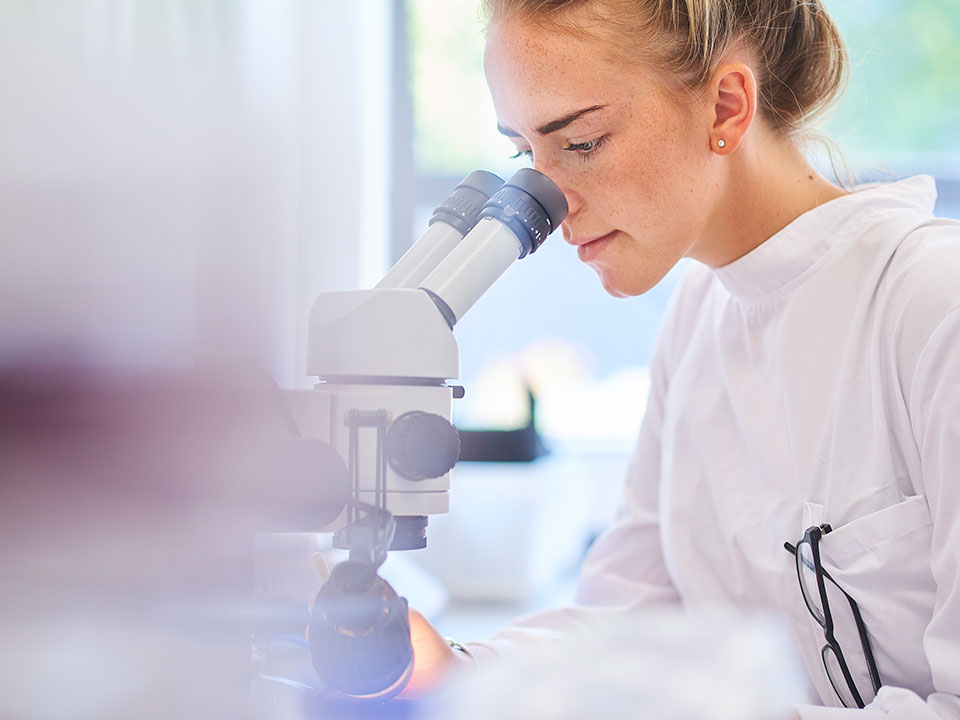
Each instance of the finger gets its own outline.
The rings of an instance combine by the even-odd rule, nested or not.
[[[323,582],[327,581],[330,575],[330,571],[328,566],[322,553],[318,552],[313,554],[313,561],[320,575]]]

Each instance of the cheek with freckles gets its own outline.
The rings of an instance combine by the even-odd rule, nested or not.
[[[576,185],[583,199],[582,224],[593,230],[621,229],[628,232],[655,228],[660,222],[686,213],[690,192],[696,172],[697,155],[690,146],[695,144],[683,133],[682,122],[659,104],[652,104],[627,123],[628,130],[618,137],[611,151],[585,163]]]

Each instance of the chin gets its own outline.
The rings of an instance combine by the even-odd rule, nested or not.
[[[606,271],[602,268],[594,267],[603,287],[607,293],[614,297],[623,298],[641,295],[654,287],[662,277],[624,277],[615,272]]]

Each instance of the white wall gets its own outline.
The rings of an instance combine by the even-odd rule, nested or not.
[[[87,361],[126,364],[185,362],[197,357],[239,356],[263,361],[284,385],[306,384],[302,369],[306,314],[317,291],[358,287],[381,271],[387,246],[390,29],[389,0],[342,3],[335,0],[81,0],[54,2],[11,0],[0,5],[0,361]]]

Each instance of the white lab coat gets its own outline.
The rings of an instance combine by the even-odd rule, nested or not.
[[[618,519],[592,547],[582,571],[576,607],[547,612],[517,622],[473,649],[497,653],[564,632],[586,612],[614,612],[670,602],[693,608],[720,603],[778,611],[787,618],[811,681],[824,706],[840,706],[819,658],[824,634],[805,608],[791,555],[783,549],[784,541],[796,542],[808,526],[828,521],[834,529],[820,544],[825,568],[858,603],[869,632],[884,688],[865,710],[801,706],[803,720],[851,717],[909,720],[960,719],[960,223],[931,216],[936,193],[932,178],[921,176],[894,183],[867,186],[806,213],[746,256],[718,270],[694,264],[673,298],[653,361],[651,394]],[[842,595],[830,596],[840,644],[866,700],[873,696],[852,616]]]

